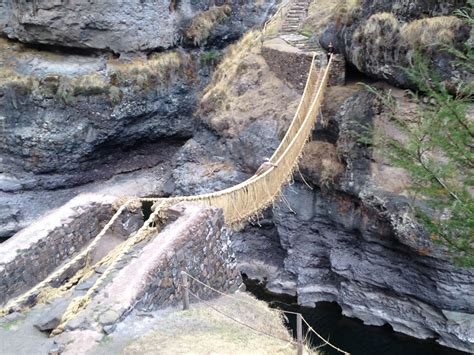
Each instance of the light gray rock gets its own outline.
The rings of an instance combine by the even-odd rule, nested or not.
[[[119,53],[139,51],[147,51],[159,48],[171,48],[181,40],[182,35],[181,30],[197,15],[211,6],[212,2],[205,0],[196,1],[186,0],[179,1],[169,0],[133,0],[120,2],[109,0],[94,2],[72,1],[68,2],[58,1],[22,1],[1,0],[0,28],[8,37],[18,39],[23,42],[92,49],[109,50]],[[256,6],[255,2],[247,0],[243,2],[234,0],[230,3],[233,10],[228,18],[213,29],[211,41],[223,42],[239,36],[247,29],[262,22],[266,16],[269,7],[274,1],[265,1],[260,5]]]
[[[433,338],[443,345],[469,352],[474,350],[472,319],[474,312],[474,269],[455,267],[442,251],[433,246],[416,223],[411,225],[402,218],[408,210],[406,198],[376,187],[371,180],[370,167],[373,158],[367,148],[357,143],[355,122],[362,126],[373,123],[375,112],[371,96],[366,93],[358,93],[348,99],[328,126],[329,133],[319,127],[315,137],[338,137],[334,142],[346,170],[332,185],[321,190],[318,172],[304,172],[307,180],[315,186],[313,190],[299,182],[282,190],[286,201],[279,201],[273,209],[266,212],[260,226],[249,226],[242,231],[233,234],[233,242],[240,270],[249,277],[265,283],[267,289],[274,293],[296,295],[299,305],[314,307],[320,301],[337,302],[345,315],[363,320],[365,324],[381,326],[389,323],[394,330],[419,338]],[[422,255],[423,247],[430,251],[429,255]]]
[[[66,299],[57,299],[52,305],[47,307],[43,312],[42,316],[36,321],[34,325],[38,330],[43,331],[49,331],[57,327],[60,323],[62,316],[66,310],[70,301]]]
[[[454,10],[466,6],[466,0],[444,0],[440,1],[424,0],[407,1],[401,0],[390,1],[376,0],[364,0],[347,11],[354,13],[341,20],[345,25],[332,21],[323,32],[320,37],[320,43],[325,49],[331,41],[337,53],[343,54],[348,62],[355,66],[359,71],[378,79],[385,80],[402,87],[414,87],[403,68],[407,68],[411,64],[415,52],[424,46],[420,44],[412,45],[401,36],[402,25],[415,20],[439,16],[448,16],[453,14]],[[442,47],[433,47],[435,43],[429,43],[429,47],[437,48],[433,50],[424,50],[424,55],[438,71],[444,80],[454,83],[461,78],[467,81],[472,80],[472,75],[452,63],[453,59]],[[452,45],[461,50],[469,37],[470,28],[467,24],[463,26],[452,25],[451,29],[454,35]],[[374,18],[370,19],[372,15],[384,14],[385,17]],[[391,14],[392,19],[387,19],[387,14]],[[438,31],[434,26],[432,31]],[[438,37],[433,32],[433,38]]]
[[[110,309],[105,311],[99,316],[99,322],[104,325],[109,325],[113,324],[120,318],[120,314],[113,310]]]
[[[96,278],[92,278],[92,277],[80,283],[75,287],[76,292],[77,291],[84,291],[89,289],[95,284],[96,280]]]

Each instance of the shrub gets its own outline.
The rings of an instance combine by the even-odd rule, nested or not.
[[[409,46],[413,48],[422,47],[426,47],[448,45],[453,45],[456,32],[460,30],[464,23],[462,20],[454,16],[442,16],[438,17],[428,18],[413,21],[405,25],[401,29],[401,36],[404,42]]]
[[[201,64],[210,66],[214,66],[218,63],[222,56],[221,52],[217,50],[210,50],[208,51],[202,52],[200,55],[200,60]]]
[[[473,195],[474,173],[474,121],[470,118],[474,94],[473,86],[467,86],[462,96],[457,96],[449,92],[436,73],[431,70],[429,63],[419,53],[415,58],[413,67],[407,69],[407,74],[420,91],[420,94],[412,92],[410,97],[418,103],[419,110],[416,116],[409,121],[399,113],[396,103],[389,95],[385,96],[374,90],[384,104],[389,117],[407,137],[403,142],[388,136],[381,137],[379,142],[375,142],[388,157],[393,165],[405,169],[410,175],[412,183],[410,189],[416,201],[413,210],[419,221],[430,235],[432,240],[443,244],[451,251],[454,259],[460,265],[474,267],[474,200]]]
[[[199,46],[205,42],[209,37],[212,31],[217,24],[221,22],[229,16],[232,10],[230,5],[223,5],[221,6],[213,6],[208,10],[203,12],[199,14],[193,18],[190,25],[185,29],[184,34],[185,38],[193,43],[194,45]]]

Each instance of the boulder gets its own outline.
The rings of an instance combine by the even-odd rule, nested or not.
[[[52,304],[48,306],[44,309],[43,313],[38,320],[34,323],[34,327],[41,331],[50,331],[56,328],[60,323],[61,319],[69,304],[69,299],[62,299],[55,300]]]

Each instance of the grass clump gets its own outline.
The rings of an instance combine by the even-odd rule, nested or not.
[[[306,145],[300,165],[302,170],[309,173],[310,176],[319,176],[319,185],[323,188],[329,188],[334,185],[342,172],[344,172],[344,166],[338,156],[335,145],[328,142],[318,141],[311,141]]]
[[[68,77],[58,77],[58,85],[56,95],[60,100],[66,104],[72,103],[75,99],[75,97],[82,96],[89,96],[100,95],[109,93],[109,83],[104,78],[97,74],[93,74],[89,75],[85,75],[72,78]],[[55,81],[52,81],[49,83],[52,88]]]
[[[112,86],[121,87],[138,87],[144,89],[157,87],[167,85],[171,83],[178,78],[184,77],[191,79],[195,77],[190,56],[180,51],[172,51],[164,53],[156,53],[152,55],[146,60],[137,58],[130,62],[126,63],[112,63],[109,72]]]
[[[6,66],[0,68],[0,89],[4,89],[8,87],[13,88],[17,92],[26,93],[30,93],[37,88],[39,83],[37,79],[30,75],[24,75],[20,74]]]
[[[191,42],[197,46],[204,44],[211,34],[212,31],[216,25],[226,19],[230,14],[232,9],[228,4],[220,6],[213,6],[208,10],[203,12],[199,14],[193,18],[190,25],[185,29],[184,34],[185,39]]]
[[[250,48],[259,44],[260,33],[256,31],[250,31],[242,37],[242,39],[237,43],[230,46],[215,73],[203,96],[203,101],[215,103],[212,106],[217,110],[221,108],[221,105],[225,100],[227,93],[231,92],[231,86],[237,79],[240,73],[240,71],[242,59],[246,57]]]
[[[213,50],[206,51],[201,53],[200,56],[200,60],[201,64],[209,66],[215,66],[219,62],[222,57],[222,53],[220,51],[212,49]]]
[[[97,74],[87,75],[79,76],[70,80],[70,84],[72,88],[72,92],[75,97],[81,95],[86,96],[90,96],[104,94],[108,93],[109,84],[104,78]]]
[[[308,11],[308,15],[304,22],[303,29],[306,33],[313,33],[319,35],[324,28],[331,22],[335,23],[337,26],[350,25],[356,17],[361,4],[361,0],[312,0],[309,5]]]
[[[441,16],[437,17],[416,20],[403,26],[401,29],[401,37],[406,44],[414,48],[419,47],[427,47],[445,45],[452,45],[454,42],[456,34],[464,24],[464,21],[454,16]]]

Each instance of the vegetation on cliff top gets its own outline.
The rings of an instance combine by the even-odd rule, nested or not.
[[[406,143],[385,135],[376,144],[383,148],[394,165],[406,169],[411,177],[411,189],[417,202],[414,208],[416,216],[430,234],[433,241],[444,244],[452,253],[457,265],[474,267],[474,126],[473,113],[474,85],[470,82],[459,82],[455,90],[449,87],[431,67],[431,63],[420,53],[414,57],[413,66],[406,70],[407,74],[419,91],[408,93],[419,106],[419,110],[415,118],[409,121],[400,115],[395,100],[389,95],[383,95],[379,92],[373,91],[382,100],[390,117],[407,137]],[[471,46],[462,51],[446,47],[446,51],[456,54],[458,63],[469,70],[474,66],[474,51]],[[459,12],[469,24],[473,25],[474,0],[470,0],[471,9]],[[423,33],[422,38],[428,29],[420,29]],[[426,45],[433,44],[430,39]],[[417,27],[423,26],[420,22]]]
[[[66,104],[72,104],[76,97],[85,97],[99,95],[108,96],[113,106],[119,104],[129,87],[134,93],[143,90],[157,90],[168,87],[177,80],[192,81],[196,79],[196,75],[192,57],[183,51],[177,50],[172,50],[161,53],[154,53],[145,58],[135,58],[127,61],[108,58],[106,62],[106,70],[98,72],[67,74],[53,71],[56,66],[64,61],[65,57],[46,50],[32,49],[15,42],[0,38],[0,60],[3,64],[0,68],[0,90],[7,90],[13,93],[13,96],[33,93],[40,96],[57,99]],[[53,70],[47,74],[25,73],[18,70],[20,63],[29,60],[34,57],[44,66],[52,65]]]
[[[213,6],[194,17],[189,26],[185,29],[184,34],[185,39],[191,41],[194,45],[198,46],[204,43],[210,36],[212,31],[217,24],[221,22],[229,16],[232,10],[231,5],[224,5],[220,6]]]

